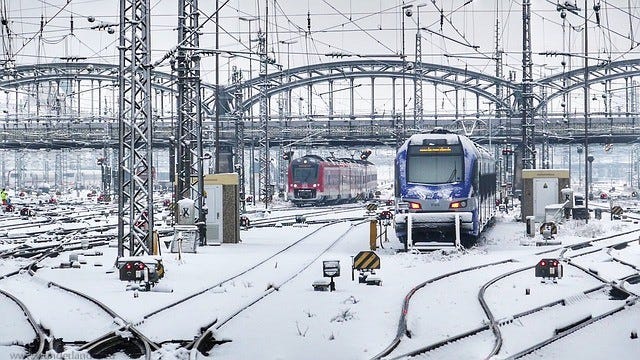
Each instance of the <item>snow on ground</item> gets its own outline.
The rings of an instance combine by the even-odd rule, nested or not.
[[[380,352],[394,338],[404,296],[413,287],[429,279],[452,271],[506,259],[513,259],[514,263],[429,285],[418,292],[410,308],[409,325],[417,338],[402,345],[408,351],[420,345],[418,340],[429,342],[441,335],[480,325],[484,318],[476,299],[480,286],[505,270],[532,266],[544,256],[533,254],[549,248],[521,245],[533,243],[525,234],[525,224],[515,221],[512,213],[498,215],[496,224],[485,233],[478,246],[466,251],[436,251],[429,253],[396,252],[402,248],[389,228],[389,239],[377,253],[382,258],[378,275],[383,281],[382,286],[365,285],[351,279],[351,258],[369,246],[369,223],[357,225],[346,224],[322,235],[288,254],[288,259],[268,262],[266,267],[282,269],[282,277],[266,271],[212,290],[206,300],[190,306],[183,306],[144,322],[140,327],[157,339],[194,337],[199,327],[251,301],[271,284],[280,284],[285,273],[300,272],[299,276],[256,304],[252,311],[241,314],[215,333],[217,339],[233,340],[210,351],[213,359],[368,359]],[[262,228],[241,231],[241,243],[201,247],[196,254],[183,254],[181,259],[164,249],[162,256],[167,274],[152,292],[127,291],[113,267],[116,256],[116,248],[101,247],[102,255],[86,256],[87,264],[78,269],[57,269],[61,261],[68,261],[68,252],[46,260],[36,276],[88,293],[104,302],[128,321],[137,322],[146,314],[187,295],[211,286],[241,271],[317,229],[320,225],[304,227]],[[635,359],[640,350],[640,340],[629,340],[630,329],[640,329],[639,310],[631,306],[625,315],[619,315],[572,335],[563,341],[531,356],[537,358],[602,358],[615,352],[617,359]],[[599,283],[567,265],[566,276],[555,284],[542,284],[531,269],[499,282],[488,289],[486,296],[497,318],[508,317],[530,307],[561,298],[572,298]],[[572,221],[559,226],[558,239],[565,245],[620,231],[638,228],[637,223],[606,220]],[[617,279],[633,273],[632,269],[610,261],[604,251],[580,260],[583,266],[595,269],[603,276]],[[311,283],[322,278],[322,260],[340,260],[341,276],[335,279],[336,292],[316,292]],[[477,358],[493,345],[493,336],[489,333],[457,343],[459,358]],[[528,320],[535,328],[527,330],[527,322],[522,323],[522,331],[505,330],[513,336],[506,344],[520,346],[528,342],[529,333],[545,333],[548,329],[540,329],[540,321]],[[300,259],[317,255],[317,249],[334,241],[336,236],[349,227],[353,228],[346,236],[305,270],[296,268]],[[640,244],[621,250],[613,250],[612,255],[640,266]],[[186,356],[184,350],[166,344],[156,356],[167,358]],[[7,273],[18,268],[25,260],[1,260],[0,273]],[[21,333],[19,313],[17,318],[3,319],[1,324]],[[0,358],[18,351],[3,340],[0,347]],[[16,313],[15,305],[0,301],[1,313]],[[77,331],[77,337],[82,338],[83,327],[68,323],[68,332]],[[585,311],[577,305],[565,311],[576,311],[569,318]],[[638,290],[638,285],[628,284],[630,290]],[[524,295],[525,288],[530,288],[531,296]],[[436,351],[429,358],[439,358]]]

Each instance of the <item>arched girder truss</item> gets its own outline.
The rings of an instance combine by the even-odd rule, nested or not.
[[[5,90],[18,88],[32,84],[76,80],[103,81],[118,85],[118,65],[98,63],[78,63],[74,62],[70,63],[53,63],[18,66],[14,68],[0,69],[0,89]],[[151,71],[152,90],[163,91],[177,94],[177,76],[158,71]],[[213,96],[215,93],[215,85],[201,83],[201,87],[206,96]],[[213,113],[213,109],[206,109],[206,113]]]
[[[94,63],[51,63],[49,64],[28,65],[0,71],[0,87],[9,88],[13,88],[39,82],[57,81],[64,80],[92,80],[113,81],[117,83],[118,79],[118,65]],[[177,79],[169,74],[155,71],[152,74],[154,85],[164,90],[169,90]]]
[[[420,71],[416,73],[412,68],[407,68],[413,63],[396,60],[355,60],[309,65],[269,74],[268,81],[272,85],[267,92],[269,96],[295,88],[313,84],[327,82],[331,80],[342,80],[354,78],[373,78],[378,77],[399,79],[404,78],[410,81],[415,78],[436,84],[443,84],[459,90],[469,91],[498,104],[509,113],[512,107],[507,100],[513,92],[519,90],[513,83],[505,80],[481,73],[438,64],[421,63]],[[231,86],[226,89],[228,93],[234,93],[237,87],[244,89],[258,86],[261,78],[254,78],[236,86]],[[260,100],[258,94],[242,102],[242,110],[244,111]],[[496,98],[495,88],[498,84],[506,91],[502,92],[508,95],[503,99]],[[205,98],[204,103],[208,104],[212,102],[214,98]],[[291,79],[287,82],[281,82],[285,79]],[[231,109],[231,103],[227,106]]]
[[[350,77],[370,78],[374,76],[400,79],[403,75],[410,81],[414,78],[413,69],[402,70],[402,61],[391,60],[358,60],[319,64],[291,69],[269,75],[270,87],[269,96],[288,89],[340,79],[344,80]],[[16,88],[26,87],[30,84],[75,80],[117,83],[118,66],[112,64],[63,62],[22,66],[0,69],[0,90],[11,91]],[[519,85],[487,75],[456,68],[431,64],[423,64],[421,78],[425,81],[441,84],[462,90],[475,92],[491,101],[497,100],[493,92],[496,82],[506,89],[500,103],[517,116],[517,105],[509,105],[508,100],[515,95],[514,99],[519,98]],[[558,74],[534,81],[534,93],[540,93],[540,86],[547,86],[546,101],[536,97],[536,114],[547,103],[569,92],[582,90],[583,70],[579,68],[572,71]],[[594,85],[610,80],[617,80],[640,76],[640,58],[590,66],[589,83]],[[152,71],[152,88],[166,93],[176,94],[176,76],[158,71]],[[236,108],[226,103],[235,90],[245,90],[251,86],[258,86],[261,79],[257,78],[221,89],[221,103],[229,109]],[[213,100],[215,85],[202,83],[205,101],[203,105],[208,118],[214,113]],[[254,96],[243,103],[241,110],[245,110],[258,99]],[[563,89],[563,79],[570,80],[570,85]],[[280,83],[291,77],[291,84]]]
[[[540,101],[535,109],[536,113],[544,106],[552,100],[563,95],[565,93],[569,93],[575,90],[582,90],[584,86],[584,68],[580,68],[571,71],[547,77],[539,80],[535,83],[535,87],[539,88],[544,86],[555,91],[548,93],[545,101]],[[636,76],[640,76],[640,58],[607,63],[603,63],[588,67],[589,75],[588,84],[595,84],[612,80],[628,78]],[[563,87],[564,80],[571,84],[569,86]]]

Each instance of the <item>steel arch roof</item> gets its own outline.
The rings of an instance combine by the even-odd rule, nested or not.
[[[353,60],[309,65],[268,74],[267,81],[271,86],[268,91],[268,96],[294,88],[311,84],[341,79],[381,77],[392,78],[400,78],[405,77],[411,79],[416,76],[413,69],[414,63],[397,60]],[[482,73],[444,65],[425,63],[421,63],[418,77],[429,82],[445,85],[475,93],[494,102],[501,104],[504,109],[512,108],[506,100],[509,96],[502,99],[497,98],[493,90],[498,85],[502,86],[508,93],[517,90],[518,86],[512,82]],[[240,84],[227,87],[226,91],[231,94],[238,90],[259,86],[264,81],[260,76],[246,81]],[[243,110],[258,101],[259,94],[243,102]],[[288,79],[292,81],[285,83],[281,83],[281,79]],[[209,103],[213,99],[206,99],[205,102]]]
[[[404,62],[400,60],[364,60],[341,61],[304,66],[269,74],[266,80],[272,85],[268,92],[269,96],[293,88],[340,79],[381,77],[386,78],[414,78],[413,68],[406,68],[402,65],[414,66],[414,62]],[[63,79],[108,81],[117,82],[119,65],[99,63],[66,62],[16,66],[12,68],[0,69],[0,88],[16,88],[31,83],[55,81]],[[472,92],[502,105],[504,109],[511,109],[512,115],[518,112],[506,99],[520,91],[520,84],[508,81],[475,71],[438,64],[422,63],[419,77],[428,82],[440,84]],[[569,72],[561,73],[537,80],[534,87],[546,86],[556,91],[550,92],[546,100],[539,103],[534,110],[538,111],[548,102],[564,93],[580,89],[584,83],[584,71],[582,67]],[[628,77],[640,76],[640,59],[632,59],[589,66],[589,84]],[[221,102],[231,109],[230,102],[235,91],[258,86],[263,82],[262,77],[256,77],[237,85],[221,87]],[[176,76],[158,71],[153,71],[153,88],[175,92]],[[202,83],[205,93],[203,100],[204,109],[209,115],[213,114],[213,102],[216,85]],[[504,99],[498,99],[495,95],[495,88],[498,84],[504,88]],[[244,101],[243,108],[250,106],[258,100],[258,95]],[[565,79],[573,81],[570,86],[563,88],[562,84]],[[282,84],[281,79],[291,78],[291,82]]]
[[[589,79],[588,84],[598,83],[604,81],[636,76],[640,75],[640,59],[631,59],[607,63],[607,62],[594,65],[588,67]],[[584,67],[571,71],[554,75],[541,79],[536,82],[537,87],[546,86],[556,91],[549,94],[546,101],[542,101],[536,106],[535,110],[537,111],[551,100],[562,95],[564,93],[568,93],[575,90],[582,89],[584,85]],[[573,83],[569,86],[563,89],[563,80],[569,80]]]
[[[13,68],[5,69],[0,69],[0,88],[18,88],[21,86],[32,83],[53,82],[63,80],[87,80],[110,81],[118,84],[118,79],[119,65],[100,63],[70,62],[62,63],[50,63],[42,64],[17,66]],[[173,92],[177,92],[176,84],[177,82],[177,76],[158,71],[152,71],[152,87],[156,89]],[[215,93],[216,86],[210,84],[202,83],[202,87],[208,92]],[[206,109],[207,112],[212,113],[211,109]]]

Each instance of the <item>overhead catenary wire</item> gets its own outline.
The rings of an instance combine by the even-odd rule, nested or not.
[[[197,33],[205,24],[214,19],[218,12],[228,4],[230,0],[226,0],[220,7],[215,10],[214,13],[208,16],[205,15],[205,20],[197,26],[199,27],[192,32],[191,32],[183,39],[181,43],[179,43],[173,47],[163,56],[158,60],[152,64],[152,67],[156,67],[160,65],[178,51],[179,47],[185,43],[191,40],[190,38],[193,33]]]
[[[631,0],[628,0],[628,4],[629,12],[628,10],[629,20],[630,33],[631,41],[631,47],[633,47],[634,38],[632,37],[634,36],[633,31],[633,25],[631,17],[632,17],[631,8]],[[605,2],[606,4],[606,1]]]
[[[385,48],[391,52],[394,52],[391,48],[381,42],[375,37],[361,27],[349,17],[347,16],[342,12],[336,8],[326,0],[322,0],[322,1],[345,18],[349,19],[349,22],[365,33],[366,35]]]
[[[321,41],[318,37],[314,37],[313,41],[316,48],[321,44],[326,46],[330,46],[334,48],[335,48],[334,44],[329,42],[323,41]],[[321,32],[332,31],[330,30],[318,29],[317,32],[323,31]],[[359,31],[361,30],[355,29],[348,29],[345,31]],[[292,22],[290,23],[294,23],[294,22],[287,14],[286,18],[287,18]],[[282,16],[279,14],[274,15],[278,18]],[[364,16],[362,17],[365,18],[372,15],[368,14],[370,15]],[[318,51],[319,56],[322,55],[321,52]],[[387,9],[383,9],[383,12],[388,11]],[[281,7],[281,5],[280,4],[276,2],[277,5]],[[357,19],[355,18],[351,21],[356,21]],[[354,15],[358,13],[354,12],[353,11]],[[311,50],[309,54],[313,53]],[[345,16],[341,15],[339,16],[343,17]],[[361,27],[365,29],[367,29],[365,27]],[[76,13],[78,12],[73,12]],[[207,32],[202,32],[205,33]]]
[[[6,0],[2,0],[0,4],[0,17],[2,21],[0,25],[0,34],[2,37],[3,54],[5,57],[4,61],[8,62],[12,60],[13,55],[12,44],[12,37],[13,37],[11,28],[9,26],[9,20],[7,7]]]
[[[67,0],[67,1],[53,16],[44,23],[43,28],[50,22],[54,19],[61,13],[62,13],[65,8],[71,3],[71,0]],[[28,39],[13,55],[14,56],[18,55],[31,41],[37,37],[38,33],[36,33],[36,34]]]
[[[343,10],[342,14],[332,11],[328,11],[318,10],[318,6],[314,6],[312,17],[319,19],[313,24],[316,25],[311,38],[309,38],[309,44],[308,51],[304,52],[309,54],[309,62],[314,62],[326,60],[322,55],[327,52],[324,48],[336,49],[348,47],[345,49],[339,49],[348,54],[355,55],[365,55],[360,51],[349,49],[349,46],[341,46],[339,42],[333,42],[326,37],[319,35],[325,33],[330,34],[341,30],[340,26],[347,23],[343,32],[345,40],[349,38],[346,33],[362,32],[351,23],[356,21],[360,27],[365,30],[385,44],[392,48],[389,41],[385,40],[389,34],[389,32],[398,31],[398,26],[375,28],[384,20],[378,21],[377,16],[386,19],[389,14],[397,14],[397,3],[384,10],[382,2],[375,4],[375,7],[369,11],[362,11],[357,2],[353,2],[351,7],[347,10],[341,9],[335,1],[327,0],[334,5],[338,9]],[[479,2],[457,1],[441,1],[437,3],[439,8],[443,9],[442,13],[446,16],[442,18],[445,25],[443,34],[457,39],[457,35],[453,29],[449,28],[449,20],[453,23],[462,34],[466,36],[466,40],[469,41],[472,34],[477,41],[480,36],[470,30],[471,23],[474,19],[467,14],[476,13],[482,14],[484,10]],[[478,59],[469,57],[465,59],[460,59],[454,60],[455,56],[466,51],[458,51],[462,45],[443,39],[439,39],[435,41],[442,44],[441,48],[446,48],[448,51],[437,52],[432,50],[432,54],[424,54],[431,57],[435,63],[440,59],[444,62],[455,64],[462,64],[466,65],[471,69],[484,69],[491,60],[492,54],[479,48],[478,50],[481,54]],[[276,8],[278,9],[277,13],[270,14],[269,22],[272,23],[275,21],[280,22],[277,26],[279,39],[293,40],[304,36],[304,33],[299,31],[300,18],[295,17],[301,15],[302,11],[281,11],[286,9],[285,3],[281,2],[275,1]],[[607,6],[608,10],[607,14],[610,18],[614,13],[618,16],[624,13],[617,8],[623,8],[625,15],[624,20],[627,20],[627,15],[631,21],[637,21],[637,7],[632,1],[630,6],[626,1],[623,5],[618,4],[616,8],[612,6]],[[535,17],[544,18],[547,26],[547,35],[551,33],[549,24],[557,24],[555,20],[556,15],[551,16],[550,14],[558,14],[554,7],[548,6],[534,10]],[[607,45],[608,51],[614,59],[626,56],[629,52],[620,52],[616,50],[619,48],[625,48],[619,40],[619,36],[611,33],[612,40]],[[55,32],[57,26],[55,22],[50,22],[43,33],[43,43],[59,41],[62,33],[57,36],[52,36]],[[609,28],[623,34],[628,32],[620,29],[629,28],[627,21],[621,22],[616,20],[608,25],[603,15],[602,29],[607,33],[609,32],[604,28]],[[505,53],[505,68],[514,69],[513,64],[517,59],[513,55],[519,52],[506,49]],[[240,32],[234,33],[235,28],[225,27],[225,38],[238,45],[237,39]],[[65,12],[57,17],[59,18],[72,12],[76,18],[87,18],[82,13],[87,11],[72,11],[78,9],[77,5],[74,9],[67,8]],[[509,2],[509,6],[499,11],[500,14],[509,17],[511,13],[510,8],[518,2]],[[430,14],[428,19],[439,20],[432,17],[436,14],[440,12],[434,9],[436,8],[428,5],[425,9],[431,8],[431,11],[423,11],[424,14]],[[90,58],[96,58],[95,52],[103,53],[103,48],[108,48],[108,46],[100,46],[100,48],[90,49],[91,54]],[[326,19],[330,18],[335,22],[337,17],[347,20],[338,25],[334,23],[327,25]],[[156,25],[154,21],[154,27],[151,31],[159,31],[158,26],[162,26],[163,31],[170,29],[170,25],[164,24]],[[236,11],[230,16],[225,16],[224,12],[219,14],[221,19],[236,17]],[[83,26],[76,26],[77,37],[84,39],[79,31]],[[507,21],[503,21],[503,33],[507,31],[509,25]],[[253,8],[253,5],[240,10],[246,13],[255,13],[247,8]],[[469,22],[464,27],[462,23],[462,17],[466,17]],[[157,16],[166,17],[172,15],[166,13],[162,14],[154,14],[154,18]],[[614,3],[610,0],[601,0],[604,9],[604,4]],[[162,51],[155,42],[156,48],[153,50],[157,56],[158,51]],[[427,41],[433,42],[432,35],[428,36],[424,35]],[[370,22],[363,19],[370,19],[374,16],[375,25]],[[302,41],[298,45],[294,45],[296,49],[303,48]],[[292,25],[289,29],[282,21],[283,20]],[[23,23],[28,22],[14,22],[14,27],[18,26]],[[53,3],[55,4],[55,0],[43,0],[44,2]],[[451,16],[451,12],[459,12],[458,16]],[[205,26],[202,30],[202,34],[208,34]],[[487,57],[487,62],[481,62],[481,57]],[[73,0],[75,4],[87,3],[87,1],[80,2]],[[331,9],[327,4],[321,6],[325,9]],[[238,5],[242,2],[230,2],[227,8],[231,8],[230,3],[237,3]],[[26,8],[23,4],[29,4],[26,2],[21,2],[21,7]],[[261,1],[256,1],[256,6],[260,6]],[[87,41],[86,45],[92,45],[92,41]],[[294,51],[289,51],[292,56],[297,53]],[[479,46],[485,47],[484,43],[478,43]],[[283,53],[281,45],[278,53]],[[76,21],[77,25],[81,25],[83,22]],[[448,54],[449,56],[442,57],[442,53]],[[387,33],[379,33],[376,31],[387,31]],[[29,16],[20,16],[25,20]],[[21,56],[27,55],[23,50]],[[459,7],[468,3],[467,7]],[[112,58],[110,54],[104,58]],[[35,20],[40,18],[32,16]],[[107,14],[103,18],[108,19]],[[35,21],[29,21],[32,23],[38,23]],[[294,46],[293,44],[290,49],[293,50]],[[436,59],[434,56],[441,55]],[[368,35],[362,33],[363,37]],[[228,50],[233,50],[230,46]],[[321,23],[320,27],[316,26]],[[632,16],[628,15],[632,12]],[[351,20],[347,19],[351,16]],[[627,25],[623,27],[622,24]]]

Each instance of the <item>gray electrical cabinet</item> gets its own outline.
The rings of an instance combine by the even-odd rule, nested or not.
[[[541,222],[545,222],[545,208],[547,205],[564,203],[564,199],[561,190],[567,187],[570,183],[569,170],[565,169],[522,169],[523,188],[522,203],[521,202],[522,219],[526,219],[527,216],[535,216],[536,221]]]
[[[207,245],[218,245],[222,243],[238,243],[240,239],[239,209],[239,178],[237,173],[221,173],[217,174],[210,174],[204,176],[205,204],[207,209],[205,230],[206,232],[205,237]]]

